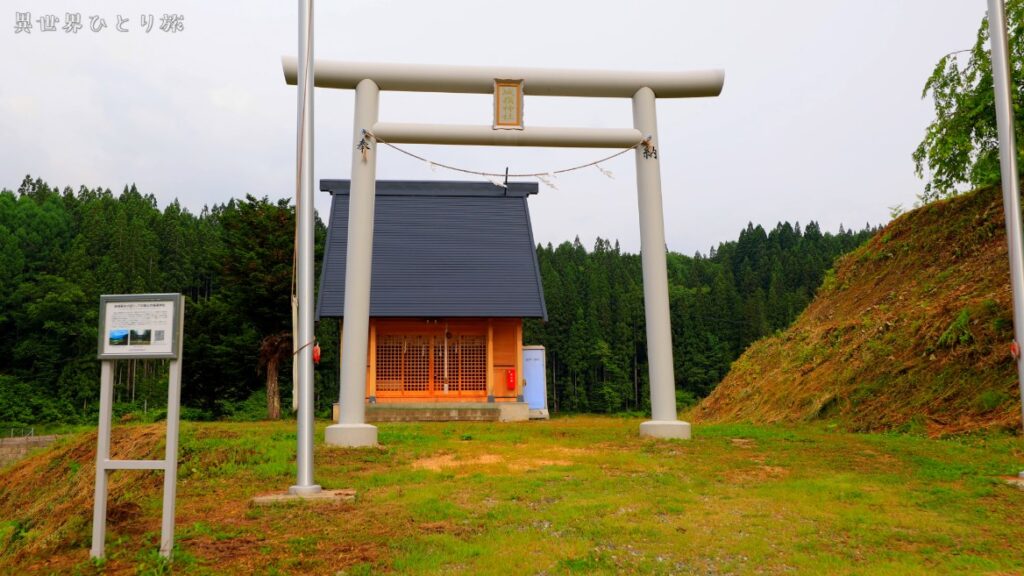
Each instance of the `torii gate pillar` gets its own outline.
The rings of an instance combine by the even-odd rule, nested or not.
[[[635,93],[632,100],[634,127],[650,140],[652,146],[636,148],[636,171],[641,239],[641,254],[647,340],[652,420],[640,424],[640,435],[661,438],[689,439],[691,434],[690,424],[677,419],[667,275],[666,250],[660,170],[657,148],[656,100],[654,92],[649,87],[642,87]]]
[[[351,447],[373,446],[377,444],[377,428],[365,422],[365,405],[366,375],[375,201],[376,150],[365,150],[359,145],[363,140],[362,128],[377,123],[379,112],[379,88],[372,80],[364,79],[357,84],[355,91],[355,110],[351,177],[344,311],[344,329],[342,334],[341,379],[339,422],[327,427],[325,434],[326,444]]]

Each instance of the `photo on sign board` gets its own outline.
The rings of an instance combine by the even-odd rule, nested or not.
[[[150,345],[152,342],[152,331],[148,329],[144,330],[135,330],[131,330],[130,341],[131,345]]]
[[[126,346],[128,342],[129,331],[125,329],[114,329],[109,331],[109,345],[114,346]]]

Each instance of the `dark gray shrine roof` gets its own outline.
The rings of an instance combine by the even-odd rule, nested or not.
[[[376,317],[526,317],[547,319],[546,311],[526,197],[537,192],[537,183],[509,183],[508,191],[487,182],[417,181],[376,181],[376,191],[370,315]],[[317,317],[343,317],[348,229],[349,180],[322,180],[319,188],[333,195],[317,305]]]

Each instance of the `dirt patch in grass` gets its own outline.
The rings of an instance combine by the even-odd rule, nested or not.
[[[419,459],[412,463],[413,469],[423,469],[437,472],[443,470],[471,466],[495,464],[504,462],[504,458],[500,455],[486,454],[475,458],[461,459],[457,459],[455,455],[451,454],[443,454]]]
[[[567,460],[534,459],[532,460],[520,460],[509,463],[509,469],[515,471],[527,471],[552,466],[571,466],[574,462]]]
[[[422,534],[445,534],[461,538],[477,533],[473,526],[462,524],[449,520],[444,521],[426,522],[411,522],[412,528]]]
[[[605,446],[589,448],[578,448],[558,446],[551,447],[549,451],[558,454],[571,457],[576,456],[586,456],[595,454],[599,454],[603,450],[616,448],[616,446],[606,445]]]
[[[322,541],[317,548],[317,553],[333,567],[344,567],[361,564],[377,564],[387,549],[377,544],[349,544],[331,541]]]
[[[444,454],[422,458],[412,462],[412,468],[422,470],[428,470],[437,472],[456,469],[477,468],[483,466],[501,466],[509,470],[518,471],[527,471],[550,466],[572,466],[573,461],[562,459],[532,458],[520,458],[488,453],[470,457],[458,457],[453,454]]]
[[[752,448],[756,447],[756,441],[752,439],[736,438],[730,440],[732,445],[743,448]]]
[[[187,545],[189,553],[202,559],[213,566],[231,565],[252,568],[254,573],[256,566],[251,563],[260,557],[259,548],[263,545],[264,539],[250,535],[245,535],[222,539],[207,537],[197,537],[182,541]]]
[[[765,482],[771,480],[776,480],[784,478],[790,474],[789,470],[783,467],[766,465],[761,464],[756,466],[731,470],[726,473],[725,478],[727,482],[737,484]]]

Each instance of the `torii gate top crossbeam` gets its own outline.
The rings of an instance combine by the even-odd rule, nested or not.
[[[718,69],[685,72],[615,71],[505,67],[485,67],[380,63],[365,63],[319,60],[315,61],[314,75],[315,86],[342,89],[354,89],[361,80],[370,79],[383,91],[467,93],[493,94],[495,79],[523,79],[527,95],[544,96],[610,97],[632,98],[640,88],[651,88],[657,98],[711,97],[720,95],[724,82],[724,71]],[[291,57],[283,57],[282,61],[286,83],[293,86],[297,80],[297,60]]]

